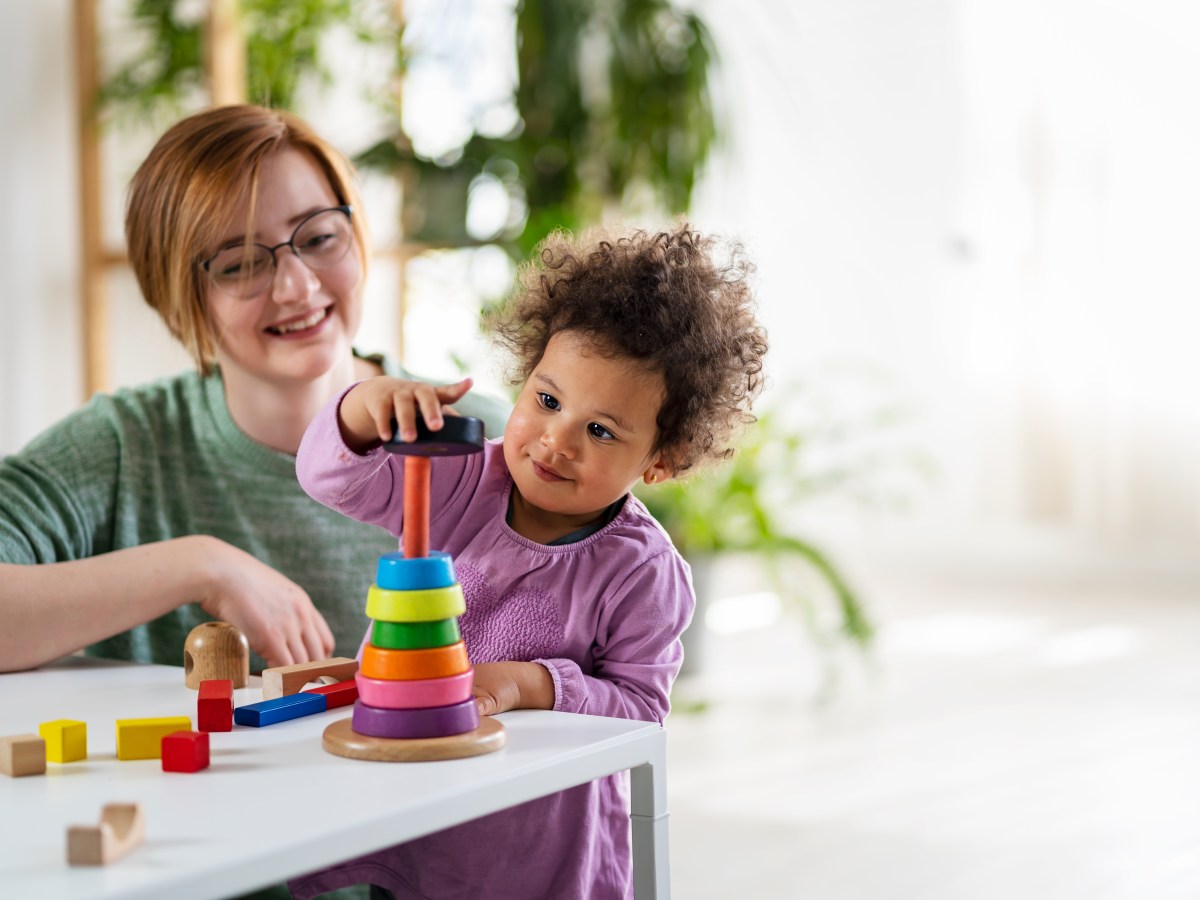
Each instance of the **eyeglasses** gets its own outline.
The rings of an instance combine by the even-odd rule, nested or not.
[[[267,290],[273,279],[277,265],[276,252],[286,246],[312,270],[332,267],[344,258],[354,239],[350,218],[353,210],[350,205],[342,205],[313,213],[299,223],[289,240],[271,247],[256,243],[248,247],[243,243],[221,249],[202,265],[212,283],[223,292],[238,299],[250,299]]]

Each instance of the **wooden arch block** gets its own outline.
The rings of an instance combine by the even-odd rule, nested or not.
[[[106,865],[122,857],[141,843],[144,837],[144,822],[141,806],[131,803],[110,803],[103,806],[99,824],[70,826],[67,833],[67,861],[69,865],[84,865],[95,866]]]
[[[263,700],[275,699],[300,692],[304,685],[324,677],[331,677],[336,683],[352,679],[358,670],[358,663],[354,659],[338,657],[306,663],[265,669],[262,674]]]

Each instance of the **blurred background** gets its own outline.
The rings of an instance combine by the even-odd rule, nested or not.
[[[477,322],[480,309],[504,296],[518,262],[550,228],[619,221],[656,226],[684,213],[700,229],[741,241],[750,255],[772,348],[761,419],[733,467],[644,495],[692,564],[701,601],[670,723],[673,880],[677,897],[1200,897],[1200,661],[1200,407],[1196,406],[1200,219],[1200,10],[1176,0],[741,0],[404,0],[49,0],[0,3],[0,190],[0,453],[12,452],[91,394],[178,371],[190,364],[142,302],[121,255],[124,185],[159,133],[176,118],[218,99],[265,100],[297,110],[359,164],[375,249],[360,348],[402,355],[410,368],[440,379],[468,370],[493,391],[504,390]]]

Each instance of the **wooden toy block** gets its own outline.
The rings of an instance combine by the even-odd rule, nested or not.
[[[340,657],[287,666],[265,669],[262,674],[263,700],[275,699],[300,692],[304,685],[326,676],[342,681],[353,678],[358,669],[358,662],[353,659]]]
[[[407,558],[402,552],[387,553],[380,558],[377,564],[375,583],[378,587],[389,590],[421,590],[449,586],[455,584],[457,580],[451,556],[444,551],[432,550],[424,557]]]
[[[325,711],[328,707],[325,695],[314,693],[303,692],[235,708],[234,715],[236,724],[257,727],[261,727]]]
[[[370,644],[386,649],[420,649],[434,647],[447,646],[462,640],[457,618],[449,618],[428,622],[392,622],[379,620],[372,623]]]
[[[164,772],[195,772],[208,767],[210,763],[210,744],[208,732],[178,731],[162,737],[161,748],[162,768]]]
[[[448,587],[423,590],[390,591],[371,585],[368,589],[366,615],[373,620],[396,622],[421,622],[442,620],[462,615],[466,610],[465,600],[461,584],[457,583]]]
[[[303,692],[325,695],[327,703],[327,709],[331,709],[349,705],[355,702],[358,698],[358,686],[355,679],[356,677],[340,682],[309,689]]]
[[[119,760],[158,759],[161,755],[161,746],[163,737],[175,731],[191,731],[191,722],[188,716],[128,719],[116,720],[116,734],[117,756]]]
[[[197,704],[197,730],[201,732],[227,732],[232,730],[233,720],[233,683],[231,679],[206,679],[200,683]]]
[[[47,760],[62,764],[87,758],[87,728],[85,722],[62,719],[39,724],[39,735],[45,740]]]
[[[369,644],[363,648],[361,670],[363,675],[375,679],[406,680],[442,678],[462,673],[471,669],[464,643],[460,642],[444,647],[415,650],[392,650],[379,648]]]
[[[99,825],[78,825],[69,827],[67,834],[67,863],[73,866],[98,866],[107,865],[125,855],[142,842],[144,837],[144,820],[141,808],[137,803],[110,803],[102,807]]]
[[[235,688],[246,688],[249,676],[249,645],[244,635],[233,625],[223,622],[207,622],[193,628],[185,641],[184,654],[185,686],[194,690],[198,689],[202,681],[213,679],[231,679]]]
[[[37,735],[26,733],[0,737],[0,772],[11,777],[18,777],[42,774],[46,771],[46,744],[44,739]]]
[[[371,678],[360,672],[356,677],[359,697],[364,704],[379,708],[408,709],[435,707],[455,704],[472,697],[473,668],[462,673],[442,678],[415,680],[391,680]]]

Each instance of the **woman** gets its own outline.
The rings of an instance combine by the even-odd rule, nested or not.
[[[293,459],[306,425],[327,400],[358,379],[385,373],[405,376],[395,364],[354,354],[351,343],[360,324],[368,242],[351,168],[343,156],[292,114],[251,106],[230,106],[204,111],[177,124],[161,138],[132,180],[126,220],[128,253],[144,297],[193,356],[199,370],[95,399],[0,464],[0,672],[34,667],[85,647],[93,655],[179,665],[187,632],[212,617],[241,628],[257,658],[251,664],[274,666],[354,653],[363,630],[365,593],[378,555],[395,549],[395,540],[380,529],[354,522],[310,500],[296,483]],[[456,409],[485,419],[489,434],[503,429],[503,404],[466,397]]]

